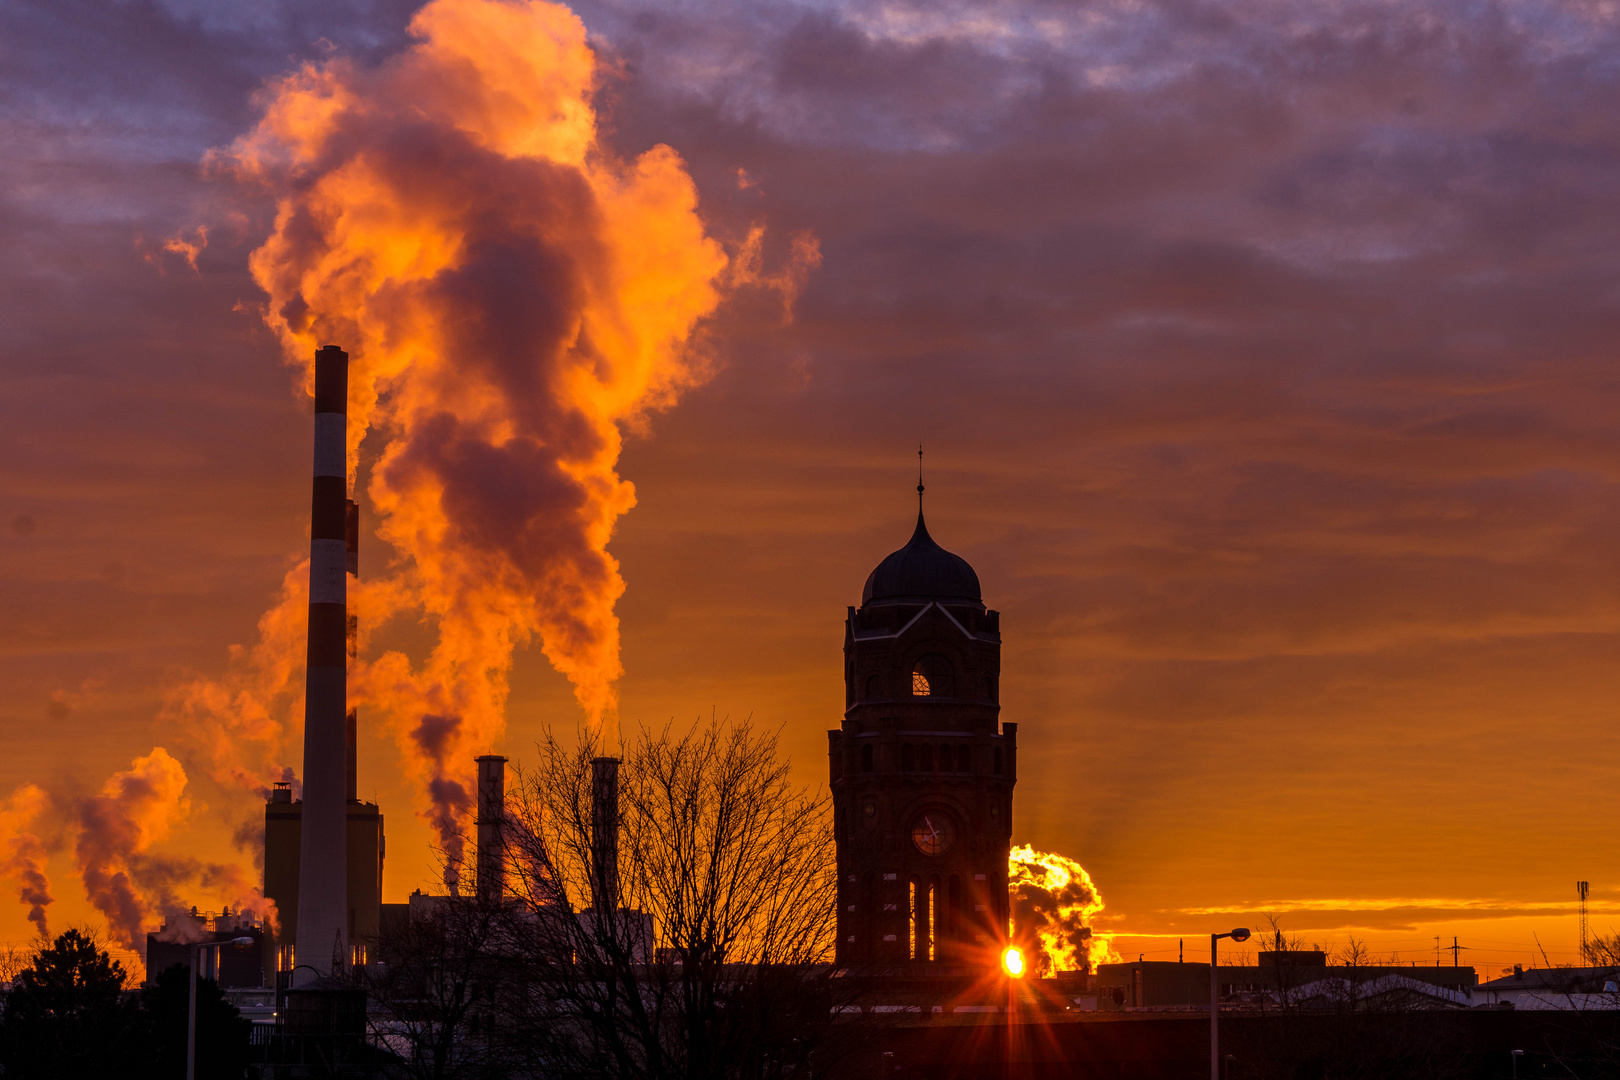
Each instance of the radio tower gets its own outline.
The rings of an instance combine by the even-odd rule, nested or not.
[[[1587,901],[1589,890],[1589,882],[1579,880],[1576,884],[1579,901],[1579,920],[1580,952],[1581,962],[1587,966],[1591,966],[1590,948],[1588,934],[1588,920]]]

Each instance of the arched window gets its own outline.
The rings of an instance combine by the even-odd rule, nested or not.
[[[906,772],[915,771],[916,766],[915,753],[915,749],[913,745],[909,743],[905,743],[902,747],[901,754],[901,769]]]
[[[912,676],[912,695],[917,696],[954,697],[954,679],[951,664],[944,656],[932,652],[920,658],[914,668]]]
[[[993,677],[987,676],[985,680],[986,694],[986,700],[993,703],[996,701],[996,691],[995,680]]]
[[[934,747],[930,744],[923,744],[920,749],[920,767],[922,771],[929,772],[933,771],[935,762]]]
[[[883,698],[883,686],[882,677],[876,673],[869,676],[866,685],[866,697],[869,701]]]
[[[970,747],[963,745],[957,749],[957,769],[961,772],[971,772],[971,754]]]
[[[873,748],[872,743],[868,742],[861,747],[861,769],[864,773],[873,771]]]
[[[994,774],[999,775],[1003,774],[1003,760],[1002,749],[999,747],[994,748],[993,760]]]

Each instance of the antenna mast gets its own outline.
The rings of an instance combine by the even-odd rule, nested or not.
[[[1588,914],[1587,902],[1589,891],[1589,883],[1585,881],[1578,881],[1576,885],[1579,901],[1579,920],[1580,954],[1582,963],[1591,966],[1591,951],[1589,943]]]

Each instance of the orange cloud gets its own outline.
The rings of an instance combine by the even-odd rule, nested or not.
[[[289,362],[307,367],[318,346],[338,342],[351,352],[349,462],[354,477],[361,440],[375,433],[380,451],[367,490],[379,536],[401,556],[387,578],[366,581],[351,602],[367,632],[397,612],[415,612],[437,631],[433,650],[420,665],[394,652],[357,665],[350,685],[353,702],[389,724],[428,795],[428,814],[453,862],[460,856],[458,819],[469,803],[462,777],[474,754],[492,748],[502,733],[512,651],[536,638],[593,725],[613,715],[621,667],[616,603],[626,586],[608,544],[618,519],[635,504],[634,488],[616,473],[624,426],[638,424],[709,375],[697,329],[720,302],[729,259],[698,218],[696,188],[676,152],[662,145],[626,162],[600,144],[592,103],[597,65],[579,18],[562,6],[525,0],[435,0],[410,23],[415,45],[373,70],[342,59],[306,67],[271,87],[259,125],[211,162],[280,192],[275,230],[249,260]],[[185,711],[232,718],[212,758],[225,761],[229,742],[258,728],[266,692],[279,692],[301,654],[294,641],[270,636],[295,621],[301,603],[290,581],[257,654],[245,660],[263,689],[245,699],[213,685],[187,689]],[[813,239],[800,238],[792,266],[771,278],[758,268],[757,235],[741,264],[746,277],[791,296],[815,259]]]

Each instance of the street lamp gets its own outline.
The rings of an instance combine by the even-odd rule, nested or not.
[[[201,952],[206,949],[218,949],[227,944],[239,949],[251,947],[255,944],[255,939],[249,936],[241,936],[225,942],[205,942],[192,944],[191,952],[187,1039],[187,1057],[186,1080],[195,1080],[195,1076],[197,989],[197,973]]]
[[[1211,1015],[1210,1020],[1210,1052],[1211,1080],[1220,1080],[1218,1037],[1218,1013],[1219,1005],[1217,963],[1217,941],[1222,938],[1230,938],[1239,944],[1250,937],[1250,931],[1246,928],[1236,928],[1228,933],[1211,933],[1210,998]]]

